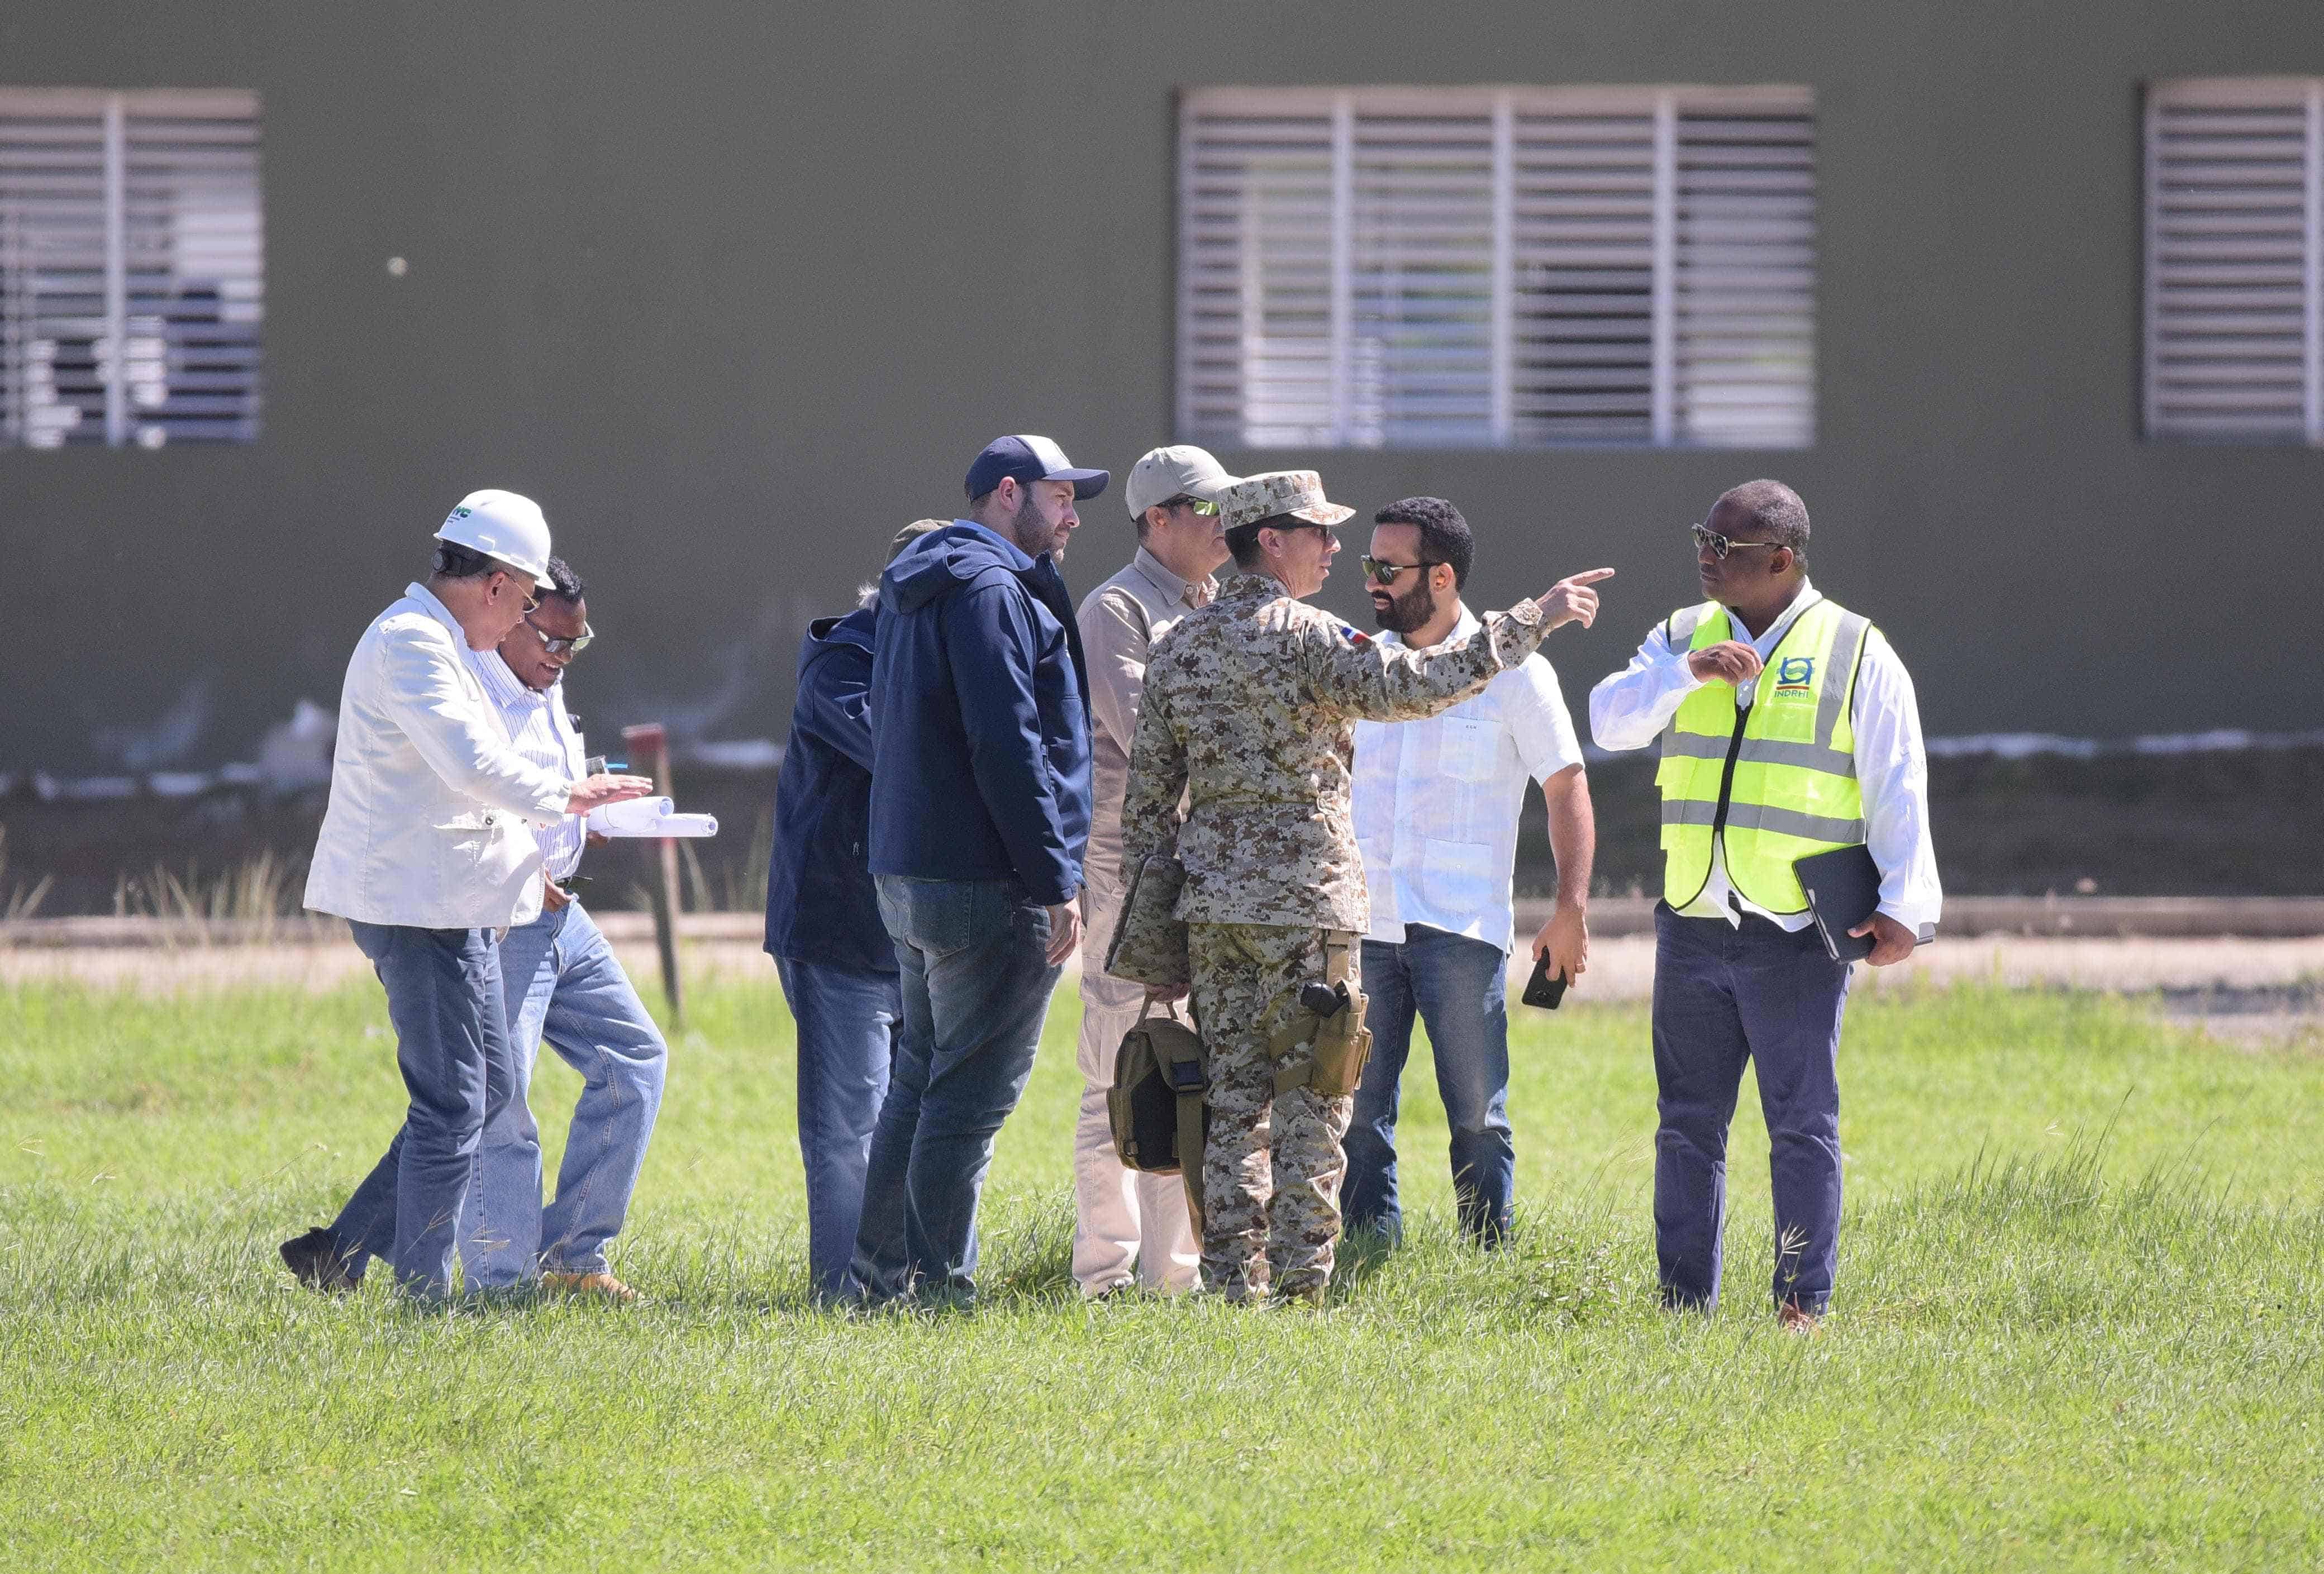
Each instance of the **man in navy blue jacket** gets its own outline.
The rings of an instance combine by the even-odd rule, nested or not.
[[[870,712],[874,609],[868,603],[844,617],[816,620],[802,642],[792,723],[777,785],[774,840],[770,861],[765,948],[773,958],[797,1026],[798,1135],[807,1192],[810,1275],[818,1300],[844,1295],[860,1218],[872,1132],[887,1087],[901,1008],[895,951],[879,914],[868,859],[872,742]],[[947,522],[926,519],[904,527],[890,544],[890,561],[915,539]]]
[[[935,1303],[964,1304],[974,1300],[975,1210],[999,1128],[1022,1095],[1060,966],[1079,942],[1078,893],[1091,810],[1088,698],[1074,608],[1056,563],[1079,519],[1074,505],[1103,491],[1109,473],[1074,467],[1050,438],[1027,436],[998,438],[980,454],[967,474],[968,516],[922,538],[892,561],[880,584],[874,639],[870,866],[900,971],[903,1025],[873,1141],[853,1269],[856,1295],[873,1305],[912,1295]]]

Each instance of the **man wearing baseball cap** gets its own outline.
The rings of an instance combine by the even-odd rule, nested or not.
[[[1331,532],[1354,511],[1328,500],[1316,473],[1293,470],[1248,477],[1224,491],[1222,520],[1236,567],[1208,607],[1188,613],[1151,652],[1122,815],[1124,865],[1134,870],[1174,842],[1185,878],[1175,916],[1186,924],[1194,1008],[1210,1056],[1203,1182],[1203,1282],[1230,1300],[1321,1302],[1333,1269],[1344,1138],[1367,1049],[1358,942],[1369,926],[1368,891],[1350,808],[1354,723],[1421,718],[1449,708],[1526,658],[1551,628],[1595,617],[1599,570],[1562,581],[1536,600],[1483,615],[1471,636],[1427,650],[1378,643],[1305,602],[1323,586],[1339,544]]]
[[[600,775],[576,781],[517,752],[461,648],[491,651],[533,610],[549,574],[550,534],[539,505],[515,493],[488,488],[466,496],[437,532],[431,574],[375,619],[357,643],[345,678],[328,798],[303,900],[308,908],[344,916],[386,991],[410,1108],[398,1140],[393,1265],[400,1288],[423,1301],[439,1300],[448,1290],[484,1128],[509,1098],[515,1074],[504,1009],[499,941],[511,926],[529,923],[542,911],[542,857],[531,828],[651,792],[649,778]],[[327,1231],[313,1230],[282,1245],[283,1260],[303,1282],[322,1289],[345,1287],[349,1269]]]
[[[1082,1022],[1077,1057],[1084,1085],[1074,1142],[1076,1223],[1072,1267],[1082,1293],[1095,1298],[1133,1283],[1175,1293],[1194,1284],[1199,1254],[1181,1177],[1130,1172],[1115,1150],[1106,1104],[1120,1042],[1141,1013],[1143,989],[1103,972],[1103,956],[1122,901],[1121,808],[1149,649],[1178,619],[1211,602],[1217,590],[1213,572],[1227,561],[1219,502],[1234,478],[1201,447],[1179,446],[1153,448],[1135,463],[1124,486],[1138,543],[1130,564],[1084,599],[1078,615],[1090,689],[1093,799],[1083,892]]]
[[[1060,966],[1080,939],[1079,896],[1090,815],[1089,703],[1080,637],[1057,561],[1079,520],[1074,503],[1103,492],[1109,473],[1075,467],[1047,437],[1011,435],[989,444],[968,468],[966,516],[923,536],[892,560],[881,580],[873,636],[870,862],[881,918],[896,946],[903,1023],[868,1163],[850,1293],[869,1305],[910,1297],[960,1305],[974,1299],[975,1210],[999,1128],[1022,1094]]]

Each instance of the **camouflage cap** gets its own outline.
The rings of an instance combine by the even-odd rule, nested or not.
[[[1307,469],[1259,474],[1239,481],[1219,493],[1222,528],[1231,529],[1272,517],[1286,514],[1308,523],[1334,527],[1353,516],[1355,510],[1328,502],[1318,473]]]

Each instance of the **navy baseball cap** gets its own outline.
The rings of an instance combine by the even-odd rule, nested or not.
[[[1033,435],[1015,435],[996,438],[981,452],[966,474],[966,495],[973,500],[992,491],[1002,478],[1012,477],[1025,484],[1040,479],[1073,482],[1076,500],[1085,500],[1101,494],[1110,483],[1111,474],[1104,469],[1074,468],[1058,445],[1049,437]]]

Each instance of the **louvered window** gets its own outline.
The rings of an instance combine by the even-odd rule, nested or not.
[[[1186,438],[1235,446],[1808,446],[1813,435],[1814,154],[1812,96],[1803,87],[1205,89],[1186,92],[1180,111],[1177,428]]]
[[[240,91],[103,91],[0,88],[0,446],[252,441],[259,430],[263,283],[257,97]]]
[[[2324,78],[2212,78],[2151,84],[2146,103],[2147,223],[2145,429],[2150,437],[2324,443]]]

